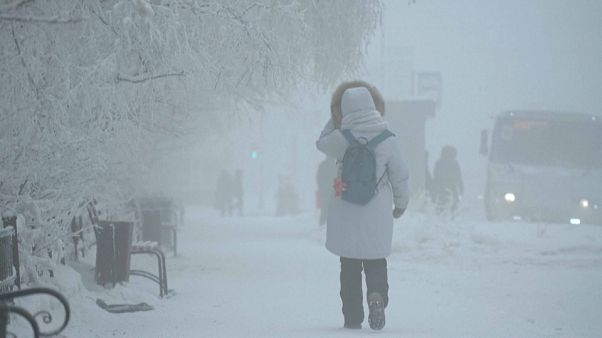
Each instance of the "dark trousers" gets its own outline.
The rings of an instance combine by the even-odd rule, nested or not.
[[[381,294],[384,300],[385,307],[388,303],[387,263],[386,258],[369,260],[356,259],[340,257],[341,266],[340,279],[341,285],[340,294],[343,306],[342,309],[345,321],[345,324],[359,324],[363,322],[364,317],[362,287],[362,268],[366,276],[367,295],[376,292]]]

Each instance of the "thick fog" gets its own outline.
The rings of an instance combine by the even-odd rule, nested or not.
[[[596,0],[394,0],[270,1],[88,0],[82,1],[0,0],[0,211],[5,226],[0,231],[0,337],[4,337],[5,301],[10,290],[44,287],[59,291],[72,306],[64,337],[332,337],[363,336],[371,328],[389,337],[597,337],[602,331],[602,226],[602,1]],[[371,193],[386,200],[383,209],[346,205],[342,166],[317,141],[333,134],[342,121],[343,92],[333,95],[339,83],[363,79],[383,94],[385,127],[397,134],[380,148],[393,153],[381,167],[375,150],[374,168],[385,168]],[[56,322],[66,317],[59,302],[25,298],[14,303],[32,313],[48,309]],[[378,95],[363,87],[345,94],[369,97],[368,110],[381,128]],[[7,331],[26,337],[35,327],[12,315]],[[351,270],[366,274],[366,284],[343,285]],[[317,170],[326,158],[333,167],[325,184]],[[366,210],[385,210],[363,224],[343,228],[340,224],[365,221]],[[365,254],[363,240],[375,238],[380,252]],[[336,245],[352,238],[354,254],[342,254]]]
[[[444,144],[457,145],[459,159],[465,165],[468,177],[477,177],[484,172],[478,154],[479,140],[481,128],[493,128],[493,116],[503,111],[515,109],[570,111],[600,115],[602,99],[597,93],[602,87],[602,65],[599,61],[602,54],[602,24],[598,17],[602,11],[602,4],[597,1],[499,1],[476,4],[470,1],[432,1],[417,3],[409,6],[404,2],[390,1],[384,13],[383,30],[377,34],[369,52],[368,63],[369,79],[381,85],[386,97],[404,97],[409,95],[412,72],[435,71],[443,73],[442,104],[435,117],[427,122],[427,143],[433,162]]]
[[[380,89],[386,100],[411,99],[415,94],[415,75],[420,72],[440,72],[442,76],[441,102],[433,117],[426,121],[426,143],[431,170],[444,144],[457,147],[459,161],[464,169],[471,200],[484,191],[486,158],[478,154],[481,129],[492,131],[495,115],[507,110],[544,110],[578,112],[599,115],[602,99],[597,93],[602,87],[602,65],[599,61],[602,54],[602,24],[598,17],[602,11],[602,4],[597,1],[568,2],[564,1],[500,1],[487,3],[432,1],[409,3],[402,1],[387,1],[383,12],[382,23],[376,30],[366,51],[365,64],[353,78],[365,79]],[[259,198],[255,191],[262,182],[265,201],[273,202],[279,175],[290,176],[299,190],[303,208],[313,208],[314,172],[310,168],[316,168],[323,155],[313,150],[313,143],[330,115],[329,100],[333,88],[308,89],[297,91],[296,97],[279,105],[266,107],[263,113],[253,112],[249,119],[243,119],[231,135],[232,145],[229,156],[212,163],[224,163],[223,167],[248,169],[246,177],[251,200]],[[260,150],[256,159],[250,159],[253,149]],[[294,120],[294,128],[287,127]],[[215,174],[208,177],[211,183]]]

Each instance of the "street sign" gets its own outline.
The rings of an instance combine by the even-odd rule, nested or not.
[[[417,97],[424,98],[432,99],[435,103],[437,107],[441,107],[442,95],[442,76],[441,72],[417,72],[416,75],[416,84],[415,93]]]

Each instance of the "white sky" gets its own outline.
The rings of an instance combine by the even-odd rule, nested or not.
[[[367,79],[379,86],[389,100],[407,96],[409,71],[441,71],[443,76],[443,104],[436,118],[427,124],[427,144],[431,153],[431,162],[435,159],[441,146],[448,143],[458,146],[460,160],[472,165],[476,164],[480,129],[491,126],[490,116],[503,110],[517,108],[544,108],[586,112],[600,114],[602,105],[602,19],[602,1],[592,0],[569,1],[565,0],[499,0],[493,1],[461,0],[418,0],[415,4],[399,1],[385,1],[382,31],[378,30],[369,48],[367,64]]]

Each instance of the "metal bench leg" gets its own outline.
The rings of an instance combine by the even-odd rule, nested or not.
[[[131,252],[131,254],[148,254],[153,255],[157,257],[158,269],[158,273],[157,277],[158,281],[156,281],[159,285],[160,291],[160,297],[163,297],[164,293],[163,282],[164,276],[163,278],[164,267],[163,269],[164,261],[162,258],[162,254],[159,250],[153,249],[147,249],[147,250]],[[136,272],[136,275],[143,276],[155,281],[154,279],[153,279],[146,275],[142,273]],[[148,273],[151,275],[153,274]]]
[[[174,228],[173,231],[173,246],[174,256],[177,256],[177,229]]]
[[[161,297],[168,295],[168,284],[166,266],[166,262],[165,253],[160,249],[156,247],[154,248],[150,248],[139,248],[131,252],[131,255],[136,254],[147,254],[154,255],[157,259],[158,268],[157,269],[157,274],[156,276],[151,273],[142,273],[137,270],[130,270],[136,275],[142,276],[147,278],[151,279],[159,284],[160,292]],[[153,275],[153,278],[150,278],[149,275]]]
[[[159,281],[160,293],[160,297],[162,297],[167,294],[165,294],[163,285],[164,283],[164,274],[163,276],[164,270],[164,264],[165,264],[163,255],[161,251],[157,249],[152,249],[153,253],[157,256],[158,262],[158,273]]]
[[[161,272],[160,270],[160,275],[159,275],[162,282],[163,291],[166,296],[168,292],[167,274],[166,269],[165,255],[160,249],[155,249],[157,253],[160,258],[161,263],[160,266]]]

